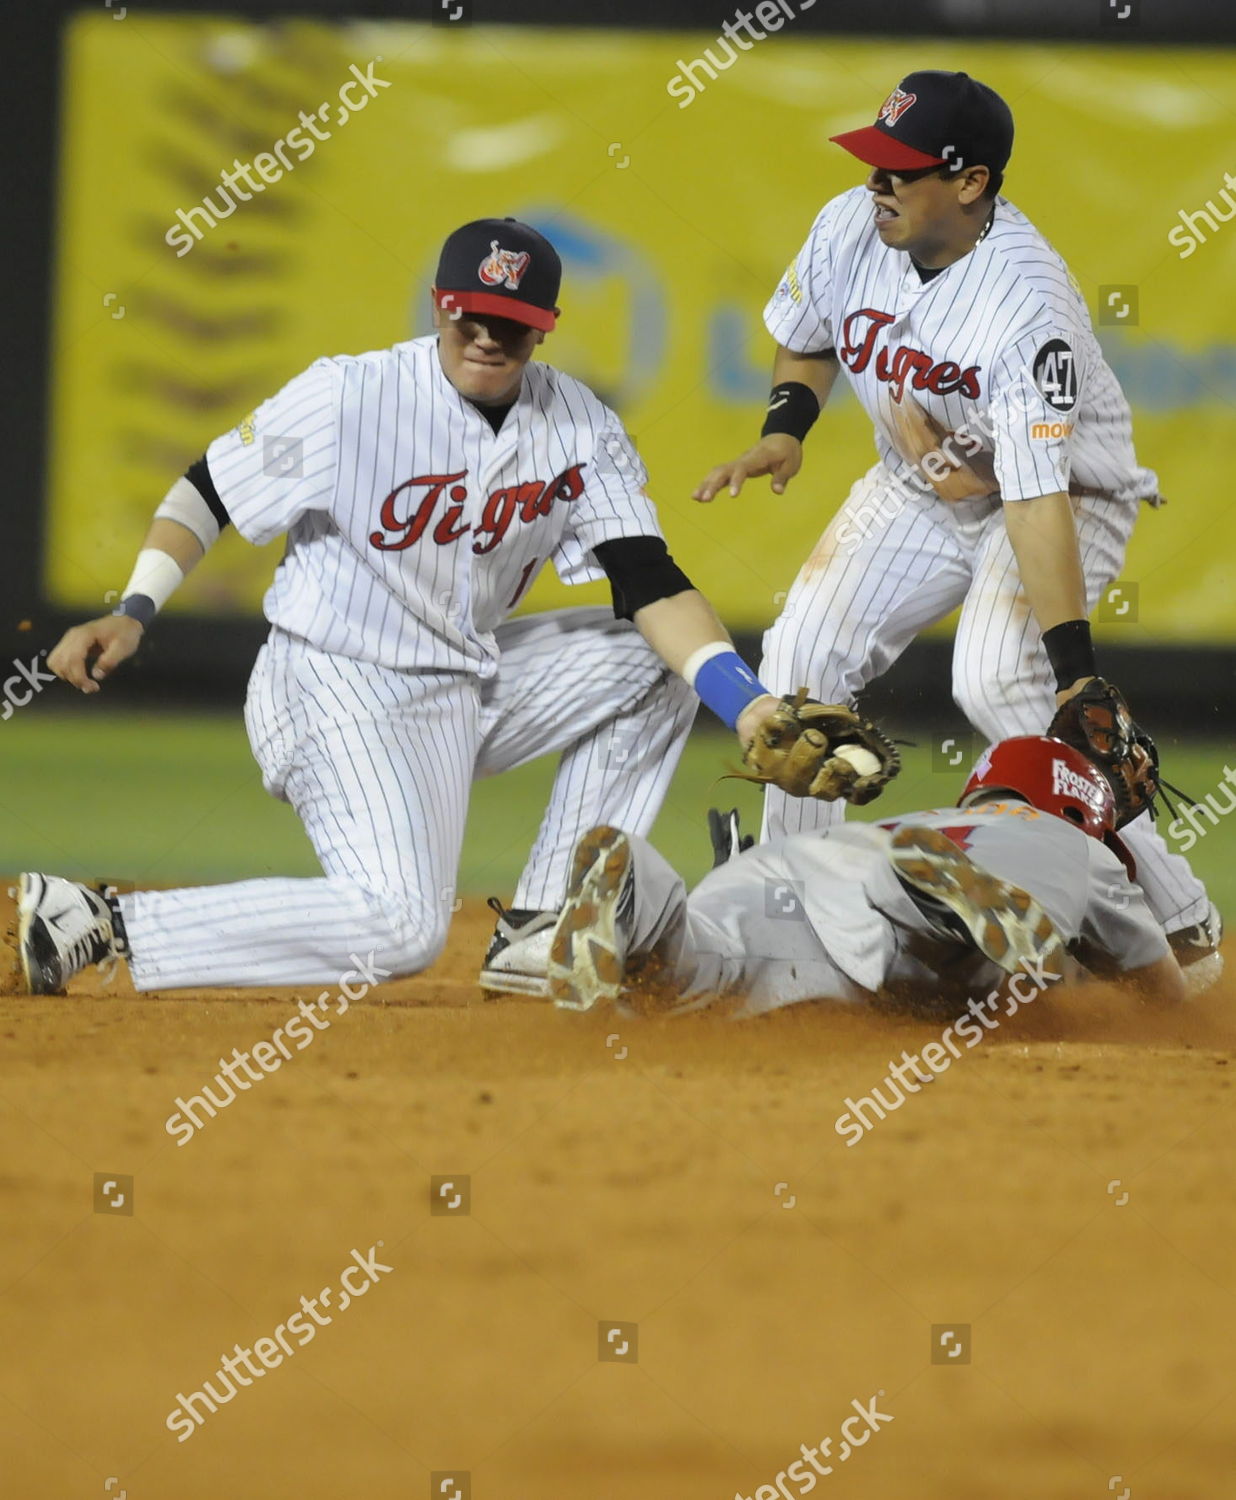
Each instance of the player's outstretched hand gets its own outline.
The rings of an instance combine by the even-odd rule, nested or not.
[[[771,488],[776,495],[783,493],[787,484],[800,470],[803,458],[803,444],[788,433],[774,433],[762,438],[737,459],[713,468],[693,493],[693,499],[707,504],[727,485],[731,496],[738,496],[745,479],[769,475],[772,481]]]
[[[47,665],[57,676],[87,694],[98,692],[103,680],[137,650],[144,632],[141,624],[130,616],[107,615],[69,629],[47,657]],[[97,652],[97,659],[90,663]]]

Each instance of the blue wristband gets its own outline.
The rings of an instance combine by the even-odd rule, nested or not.
[[[735,651],[726,651],[713,656],[703,663],[696,674],[693,685],[696,692],[709,709],[731,728],[735,730],[740,714],[747,705],[768,692]]]

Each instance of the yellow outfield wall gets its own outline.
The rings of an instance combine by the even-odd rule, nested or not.
[[[123,19],[81,14],[67,26],[45,585],[54,601],[89,613],[124,583],[147,519],[170,482],[206,444],[318,355],[380,347],[428,330],[427,287],[443,235],[470,217],[516,214],[553,237],[564,254],[563,320],[543,352],[619,408],[645,456],[674,554],[737,629],[765,626],[819,530],[873,454],[870,429],[848,392],[811,435],[804,474],[777,502],[762,481],[743,497],[700,508],[688,498],[699,476],[756,435],[773,351],[759,313],[823,201],[857,180],[857,165],[827,138],[870,119],[893,83],[913,67],[963,68],[995,86],[1013,106],[1019,136],[1005,189],[1064,253],[1088,297],[1107,351],[1133,402],[1140,457],[1159,472],[1170,506],[1141,517],[1120,596],[1100,607],[1100,629],[1129,642],[1236,639],[1236,513],[1229,494],[1236,378],[1236,224],[1236,193],[1226,189],[1236,58],[1223,52],[954,43],[881,44],[796,37],[791,19],[712,78],[694,60],[730,55],[706,34],[637,34],[380,23],[251,23],[154,15],[132,6]],[[230,535],[170,608],[255,612],[280,549],[254,551]],[[263,186],[225,218],[193,213],[235,161],[259,164]],[[528,607],[589,598],[542,575]]]

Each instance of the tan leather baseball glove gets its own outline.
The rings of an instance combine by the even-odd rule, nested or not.
[[[842,799],[859,806],[875,799],[901,768],[900,756],[892,742],[876,726],[843,704],[824,704],[809,698],[804,687],[797,695],[783,697],[780,705],[763,721],[744,755],[745,779],[774,785],[791,795],[830,801]],[[869,753],[876,764],[869,769],[851,762],[838,752],[848,748]]]

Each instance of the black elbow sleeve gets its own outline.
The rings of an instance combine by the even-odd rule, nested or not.
[[[208,467],[206,457],[203,455],[190,465],[184,476],[194,485],[205,501],[221,530],[225,529],[230,523],[230,518],[216,488]]]
[[[638,610],[656,601],[693,589],[691,581],[673,560],[662,537],[619,538],[598,544],[593,553],[609,579],[615,617],[630,620]]]

